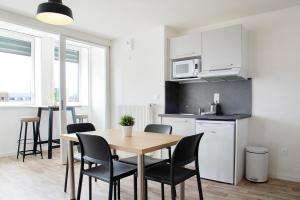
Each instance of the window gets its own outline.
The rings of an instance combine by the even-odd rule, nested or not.
[[[0,29],[0,104],[32,104],[35,102],[34,77],[34,37],[10,31]]]
[[[66,93],[67,103],[84,104],[88,103],[81,96],[89,89],[86,87],[82,87],[89,85],[85,83],[89,80],[84,76],[88,74],[86,72],[88,69],[88,48],[84,47],[77,46],[71,45],[67,45],[66,54],[66,89],[67,87]],[[59,48],[55,46],[54,54],[55,52],[54,69],[54,89],[58,95],[59,81],[59,72],[60,74],[59,65],[60,67],[59,58]]]

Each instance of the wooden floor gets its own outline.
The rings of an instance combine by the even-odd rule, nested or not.
[[[52,160],[45,159],[41,160],[39,156],[35,157],[31,156],[26,157],[25,163],[19,160],[14,157],[0,158],[0,200],[68,200],[68,195],[63,192],[64,175],[65,171],[65,166],[59,164],[59,155],[56,151]],[[293,200],[300,200],[300,183],[289,182],[272,179],[268,183],[260,184],[254,184],[244,180],[237,186],[235,186],[208,181],[203,180],[203,187],[204,195],[206,200]],[[132,178],[131,177],[121,181],[121,200],[133,200],[133,192]],[[107,199],[108,184],[99,181],[93,184],[93,199]],[[186,200],[194,200],[198,199],[197,194],[196,179],[191,179],[186,184]],[[149,200],[160,200],[160,184],[149,182]],[[82,199],[88,199],[87,190],[87,179],[85,179],[82,194]],[[166,185],[166,199],[170,199],[170,190]],[[78,163],[76,163],[76,176],[78,173]]]

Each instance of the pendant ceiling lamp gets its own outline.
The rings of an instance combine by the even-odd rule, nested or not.
[[[63,6],[62,0],[49,0],[48,2],[40,4],[38,7],[36,17],[38,20],[48,24],[57,25],[67,25],[73,23],[74,19],[73,18],[72,10],[68,7],[64,5]]]

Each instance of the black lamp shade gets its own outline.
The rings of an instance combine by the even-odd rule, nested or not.
[[[66,25],[70,24],[74,21],[73,18],[72,10],[68,7],[62,4],[61,0],[49,0],[49,2],[43,3],[38,6],[36,17],[39,20],[45,23],[51,24],[54,25]]]

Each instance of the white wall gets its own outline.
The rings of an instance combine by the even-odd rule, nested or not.
[[[209,26],[205,27],[201,27],[184,32],[187,33],[212,29],[228,25],[241,23],[247,29],[248,35],[248,55],[250,72],[253,79],[253,116],[250,121],[249,128],[249,144],[267,146],[270,151],[270,176],[290,180],[300,181],[300,161],[299,157],[300,147],[300,109],[298,105],[300,101],[300,95],[299,91],[300,81],[300,28],[299,24],[300,18],[300,6],[296,7],[249,17]],[[288,153],[283,152],[287,148]]]
[[[158,27],[146,31],[126,36],[113,41],[111,51],[111,56],[112,60],[111,67],[111,109],[112,127],[117,127],[117,105],[145,105],[151,103],[155,103],[157,106],[157,112],[161,113],[163,111],[164,97],[164,76],[165,54],[165,27]],[[133,40],[133,50],[130,50],[126,44],[128,40]]]

